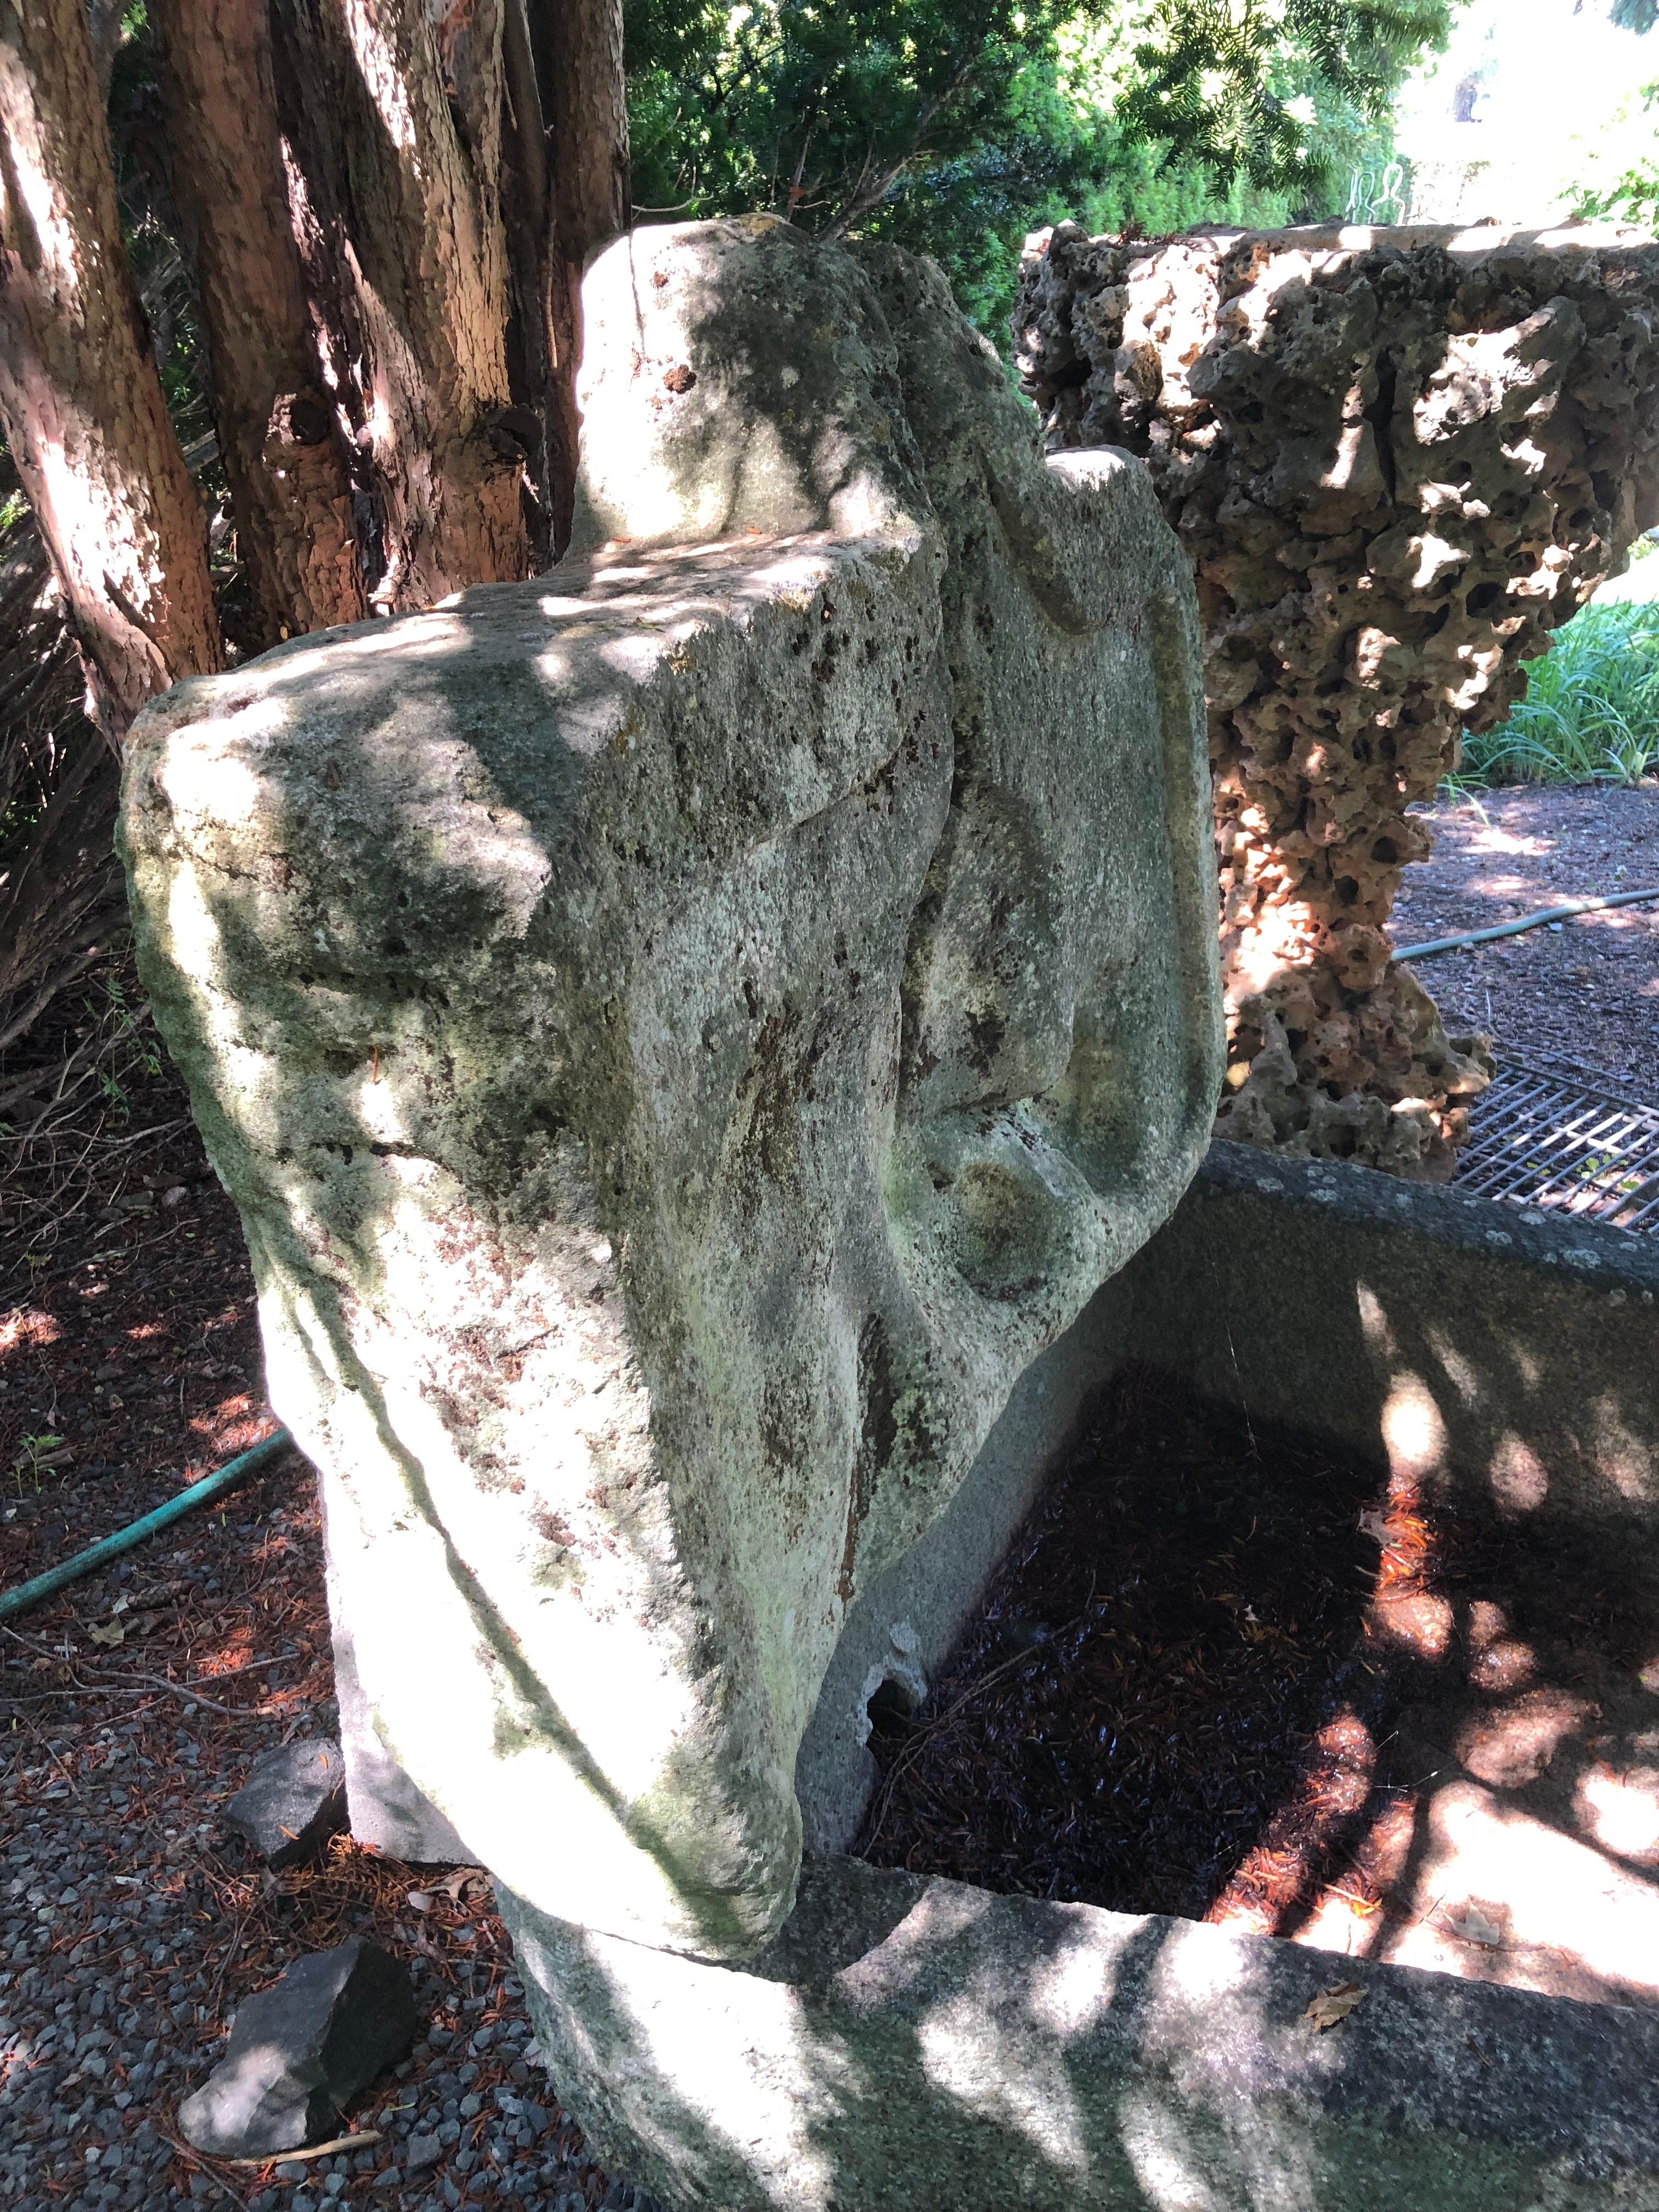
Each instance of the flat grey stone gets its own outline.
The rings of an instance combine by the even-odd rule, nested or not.
[[[333,1950],[299,1959],[273,1986],[246,1999],[236,2013],[224,2057],[201,2088],[182,2101],[179,2114],[180,2130],[197,2148],[221,2157],[265,2157],[328,2138],[346,2106],[380,2073],[404,2055],[416,2037],[417,2021],[408,1970],[377,1947],[355,1936]]]
[[[222,1818],[275,1869],[301,1862],[313,1856],[330,1837],[346,1826],[345,1767],[339,1747],[327,1739],[303,1739],[270,1751],[256,1761],[245,1784],[226,1804]]]

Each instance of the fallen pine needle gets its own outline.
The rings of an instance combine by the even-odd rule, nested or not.
[[[225,2162],[239,2167],[264,2168],[280,2163],[293,2161],[307,2161],[374,2145],[383,2140],[380,2130],[366,2130],[337,2137],[314,2146],[276,2153],[263,2158],[243,2158],[229,2160]]]

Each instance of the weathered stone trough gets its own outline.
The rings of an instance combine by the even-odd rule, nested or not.
[[[1659,2205],[1659,2011],[1567,1999],[1341,1956],[1210,1925],[991,1894],[836,1856],[855,1835],[876,1775],[866,1746],[867,1700],[887,1678],[914,1692],[939,1666],[1089,1396],[1126,1366],[1151,1367],[1200,1395],[1516,1516],[1540,1545],[1589,1524],[1627,1547],[1631,1575],[1651,1587],[1659,1547],[1659,1253],[1638,1238],[1338,1165],[1286,1161],[1218,1142],[1175,1217],[1024,1378],[951,1507],[849,1614],[796,1771],[810,1850],[796,1911],[772,1946],[745,1966],[698,1964],[580,1931],[519,1930],[537,1965],[538,2033],[556,2084],[634,2174],[677,2203],[729,2206],[1042,2206],[1275,2212],[1409,2206],[1415,2212]],[[1304,2016],[1317,1993],[1344,1982],[1366,1993],[1340,2027],[1321,2034]]]
[[[147,987],[253,1255],[272,1399],[322,1473],[353,1819],[406,1856],[464,1848],[493,1871],[555,2089],[611,2164],[678,2207],[870,2212],[890,2207],[1659,2208],[1654,2015],[1360,1965],[1365,2002],[1328,2033],[1304,2017],[1330,1971],[1317,1954],[1219,1929],[993,1896],[840,1857],[870,1790],[869,1700],[933,1672],[1089,1396],[1135,1360],[1438,1482],[1486,1485],[1515,1512],[1615,1526],[1644,1571],[1655,1498],[1654,1269],[1633,1240],[1521,1217],[1362,1173],[1205,1147],[1222,1063],[1201,692],[1190,579],[1141,470],[1111,453],[1040,459],[1036,434],[927,265],[738,222],[634,234],[597,263],[586,286],[586,552],[553,578],[292,646],[158,702],[132,734],[122,826]]]

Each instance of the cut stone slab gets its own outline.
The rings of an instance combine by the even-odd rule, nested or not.
[[[273,1986],[246,1999],[235,2014],[225,2056],[202,2087],[179,2104],[180,2130],[198,2149],[222,2157],[263,2157],[299,2148],[336,2134],[341,2112],[386,2069],[404,2057],[415,2039],[418,2023],[408,1968],[370,1942],[354,1937],[333,1950],[299,1959]]]
[[[245,1784],[226,1804],[222,1815],[227,1825],[252,1845],[272,1869],[278,1869],[307,1860],[331,1836],[346,1826],[345,1765],[339,1746],[325,1739],[305,1739],[270,1750],[256,1761]]]
[[[790,1911],[800,1852],[795,1758],[848,1609],[951,1501],[1021,1375],[1171,1210],[1201,1157],[1220,1068],[1213,877],[1194,599],[1179,551],[1139,465],[1109,452],[1042,460],[1034,428],[935,270],[890,252],[853,253],[763,220],[637,231],[601,255],[585,281],[583,555],[547,578],[292,646],[168,695],[129,742],[123,832],[147,987],[250,1243],[273,1401],[324,1476],[331,1571],[366,1698],[385,1749],[498,1877],[543,1909],[645,1942],[738,1957],[767,1942]]]
[[[772,1946],[744,1967],[693,1961],[552,1923],[501,1898],[526,1976],[536,2035],[561,2099],[592,2142],[678,2212],[913,2212],[916,2209],[1123,2212],[1654,2212],[1659,2206],[1659,2017],[1334,1956],[1213,1926],[987,1893],[962,1885],[835,1860],[807,1863],[794,1915]]]

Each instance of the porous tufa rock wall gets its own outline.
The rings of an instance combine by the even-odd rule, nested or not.
[[[1091,239],[1069,223],[1032,242],[1015,315],[1016,357],[1053,449],[1115,443],[1143,457],[1195,570],[1205,641],[1230,1050],[1218,1133],[1300,1154],[1347,1157],[1413,1178],[1443,1179],[1491,1066],[1484,1039],[1449,1036],[1416,975],[1392,963],[1388,923],[1403,866],[1427,856],[1427,831],[1409,812],[1457,763],[1461,733],[1498,722],[1525,684],[1522,665],[1623,562],[1633,537],[1659,520],[1659,246],[1633,232],[1311,228],[1267,234],[1206,233],[1158,242]]]
[[[520,1929],[563,1923],[712,1958],[751,1954],[788,1914],[800,1861],[795,1759],[848,1610],[950,1503],[1022,1373],[1171,1211],[1203,1155],[1222,1058],[1200,666],[1190,577],[1144,472],[1121,454],[1051,456],[932,264],[824,244],[763,219],[635,231],[586,274],[580,556],[535,582],[485,587],[428,612],[301,640],[155,702],[131,733],[121,824],[143,975],[215,1165],[239,1206],[254,1263],[271,1400],[324,1476],[335,1603],[385,1747],[510,1893]]]

